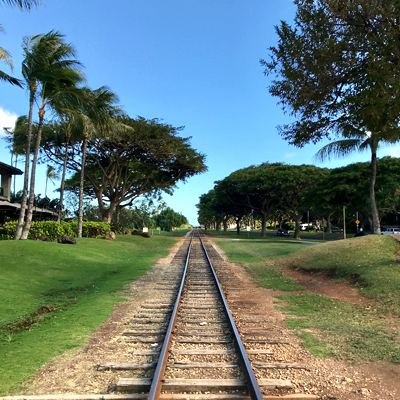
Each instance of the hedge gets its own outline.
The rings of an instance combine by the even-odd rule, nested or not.
[[[66,222],[58,223],[54,221],[32,221],[31,227],[29,233],[28,238],[34,238],[40,236],[46,236],[55,239],[63,235],[67,235],[77,237],[77,222]],[[103,222],[83,222],[82,233],[82,237],[95,237],[104,236],[106,232],[110,231],[110,224]],[[10,221],[1,226],[0,227],[0,239],[6,240],[10,240],[14,238],[17,222],[18,221]]]

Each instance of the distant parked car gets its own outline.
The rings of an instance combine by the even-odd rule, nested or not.
[[[380,233],[382,234],[400,234],[400,228],[386,228],[385,230]]]
[[[285,229],[278,229],[277,233],[275,234],[278,236],[289,236],[289,232]]]
[[[343,233],[343,229],[336,227],[331,227],[331,233]]]

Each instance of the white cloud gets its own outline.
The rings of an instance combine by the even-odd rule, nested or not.
[[[15,125],[16,120],[18,116],[15,114],[7,110],[3,109],[0,106],[0,136],[4,136],[5,134],[3,128],[5,127],[13,129]]]
[[[393,146],[385,146],[379,153],[379,157],[386,156],[396,157],[396,158],[400,157],[400,145],[397,144]]]
[[[294,153],[287,153],[283,156],[286,158],[293,158],[297,155]]]

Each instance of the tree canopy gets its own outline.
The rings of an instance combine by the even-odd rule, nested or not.
[[[368,0],[346,1],[320,0],[295,0],[297,10],[293,28],[285,21],[275,28],[279,38],[278,45],[270,48],[270,60],[260,60],[267,74],[276,74],[269,90],[272,95],[278,97],[283,108],[294,116],[296,120],[279,128],[284,138],[294,145],[301,147],[310,141],[316,142],[332,134],[350,134],[356,132],[379,132],[384,138],[399,137],[400,91],[400,56],[399,25],[400,3],[396,0],[384,0],[372,1]]]
[[[179,181],[184,181],[194,175],[206,171],[205,156],[193,149],[190,145],[190,138],[184,138],[177,135],[184,128],[177,128],[155,119],[149,120],[141,117],[134,119],[127,117],[120,117],[120,122],[131,128],[115,135],[96,137],[88,140],[85,173],[87,179],[84,190],[87,195],[97,199],[104,221],[110,221],[115,209],[129,205],[142,194],[153,194],[162,191],[170,193]],[[82,151],[80,142],[71,145],[71,152],[76,156],[68,158],[67,165],[76,174],[66,184],[68,189],[76,191],[81,165],[76,157]],[[55,162],[61,164],[62,149],[56,148],[52,144],[44,148],[47,155]]]
[[[163,230],[167,231],[171,231],[173,229],[171,228],[179,227],[184,224],[187,224],[188,222],[187,218],[181,214],[176,212],[172,209],[169,207],[167,207],[159,213],[156,217],[156,224]]]

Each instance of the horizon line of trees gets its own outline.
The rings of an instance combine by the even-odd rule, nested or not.
[[[229,224],[236,224],[238,233],[240,233],[240,226],[243,220],[248,224],[256,220],[261,224],[261,235],[265,237],[267,224],[278,222],[281,228],[283,222],[293,221],[295,225],[295,238],[299,239],[301,223],[304,215],[311,210],[315,219],[327,221],[328,231],[330,231],[332,220],[338,221],[342,219],[343,206],[347,208],[347,215],[358,215],[362,227],[374,225],[371,213],[371,204],[369,196],[370,163],[364,162],[333,169],[321,168],[311,165],[290,165],[282,163],[266,163],[237,170],[222,180],[216,181],[213,189],[201,196],[197,205],[200,224],[222,226],[226,232]],[[377,160],[376,200],[379,222],[390,215],[396,218],[400,212],[400,158],[385,157]]]

